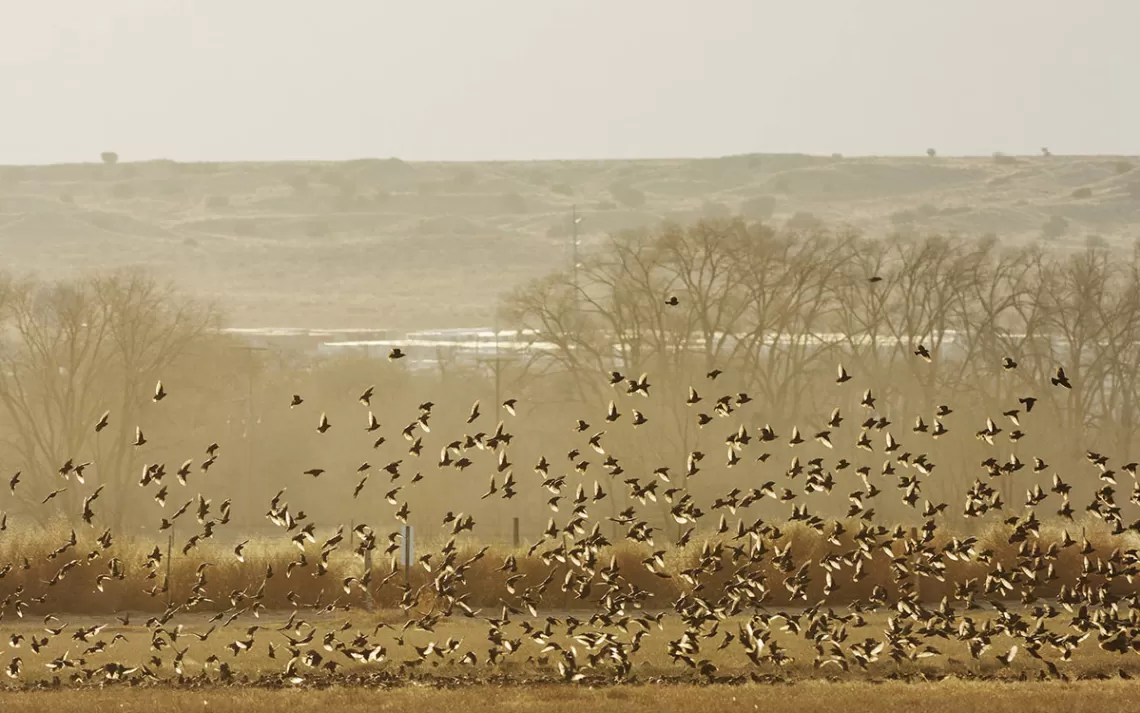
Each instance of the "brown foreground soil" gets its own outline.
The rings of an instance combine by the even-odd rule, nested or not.
[[[11,693],[0,694],[0,710],[11,713],[46,710],[62,713],[114,710],[124,713],[162,711],[173,713],[196,711],[258,713],[265,711],[400,711],[404,713],[462,710],[466,713],[541,709],[547,713],[610,711],[667,713],[700,709],[708,711],[754,710],[769,713],[851,710],[883,713],[919,711],[957,713],[980,710],[995,713],[1095,711],[1102,713],[1136,710],[1140,687],[1134,680],[1028,683],[949,679],[934,683],[870,682],[836,684],[818,681],[786,685],[747,684],[739,686],[655,685],[591,688],[570,685],[512,686],[487,685],[446,689],[411,686],[382,690],[339,687],[317,690],[123,688]]]

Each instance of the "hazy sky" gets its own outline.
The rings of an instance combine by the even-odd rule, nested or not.
[[[1048,146],[1056,153],[1140,153],[1140,0],[561,0],[181,0],[3,0],[0,14],[0,164],[96,160],[100,151],[117,150],[124,161],[163,158],[182,160],[341,159],[370,156],[426,160],[696,156],[751,152],[918,154],[931,145],[944,154],[1024,153]]]

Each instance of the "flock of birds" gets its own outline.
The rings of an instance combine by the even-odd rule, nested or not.
[[[745,392],[706,397],[690,386],[685,403],[700,426],[740,421],[725,428],[725,463],[742,471],[749,486],[717,494],[702,492],[703,452],[691,452],[683,464],[662,464],[646,472],[628,473],[608,443],[607,432],[652,423],[637,407],[654,396],[651,375],[629,376],[613,371],[607,377],[614,396],[603,413],[567,424],[582,442],[563,457],[539,459],[532,469],[554,514],[538,541],[493,563],[506,580],[497,606],[486,612],[471,605],[466,576],[477,562],[492,557],[488,546],[464,555],[456,538],[477,528],[473,516],[449,512],[440,525],[448,542],[414,562],[429,574],[422,587],[404,586],[397,561],[402,532],[381,533],[364,523],[318,543],[315,523],[286,501],[284,489],[272,498],[265,516],[296,545],[300,557],[288,567],[328,577],[330,555],[346,547],[361,560],[393,556],[393,563],[327,584],[328,601],[305,602],[290,592],[294,608],[281,626],[251,625],[241,616],[263,614],[266,588],[286,585],[278,571],[250,572],[250,587],[226,593],[210,588],[210,562],[201,562],[192,588],[145,624],[150,654],[138,660],[115,660],[127,634],[105,634],[113,622],[68,628],[56,614],[44,617],[43,632],[12,633],[4,643],[14,654],[5,667],[7,678],[28,679],[28,666],[72,682],[153,681],[192,675],[234,681],[241,657],[260,649],[279,662],[278,680],[295,685],[331,676],[374,671],[410,675],[426,666],[491,666],[523,661],[561,681],[629,680],[649,637],[664,638],[668,659],[693,675],[715,679],[723,665],[714,661],[725,648],[742,651],[755,672],[778,671],[794,663],[782,637],[803,637],[814,649],[813,668],[826,671],[883,670],[951,658],[939,649],[958,641],[970,659],[1007,668],[1020,652],[1041,677],[1065,678],[1064,665],[1082,645],[1120,654],[1140,651],[1140,602],[1131,584],[1140,564],[1136,549],[1097,550],[1084,536],[1041,545],[1038,512],[1047,507],[1071,522],[1070,485],[1038,458],[1031,466],[1014,457],[986,459],[959,513],[968,518],[1015,510],[1003,503],[995,481],[1028,467],[1041,477],[1021,511],[1006,518],[1017,561],[1003,563],[973,537],[935,538],[955,509],[923,499],[923,485],[937,465],[924,452],[924,441],[949,433],[955,413],[947,404],[906,428],[905,439],[879,411],[872,390],[862,391],[863,421],[836,408],[825,423],[779,435],[770,425],[750,427],[739,414],[752,399]],[[426,478],[410,464],[484,474],[490,481],[483,498],[513,498],[518,492],[509,423],[526,404],[507,398],[490,420],[475,401],[461,429],[494,420],[494,427],[449,440],[432,430],[433,403],[425,402],[401,432],[409,444],[407,457],[379,467],[361,463],[354,497],[374,478],[384,478],[394,518],[406,524],[411,514],[406,493]],[[54,586],[66,576],[89,576],[100,591],[124,577],[124,563],[112,553],[113,532],[105,530],[94,552],[73,555],[38,591],[4,588],[4,576],[29,560],[0,563],[0,620],[21,617],[32,603],[50,607]],[[1140,530],[1140,522],[1125,523],[1113,489],[1118,471],[1133,477],[1131,503],[1140,504],[1136,462],[1113,467],[1107,456],[1089,452],[1090,475],[1102,482],[1086,510],[1119,534]],[[350,616],[343,595],[400,586],[404,621],[359,628],[350,620],[323,628],[319,613]],[[608,520],[622,538],[647,548],[640,565],[655,577],[679,577],[681,594],[672,602],[656,602],[619,567],[601,524]],[[230,501],[215,509],[199,494],[160,521],[162,531],[181,518],[197,520],[198,529],[180,547],[187,556],[231,521]],[[932,604],[919,598],[916,583],[922,577],[941,579],[952,561],[982,563],[986,577],[954,582],[954,594]],[[886,562],[897,586],[893,592],[880,585],[838,610],[827,602],[846,582],[859,583],[873,560]],[[872,506],[893,491],[926,522],[916,530],[878,523]],[[829,449],[846,438],[880,466],[794,455],[809,438]],[[372,410],[373,387],[359,395],[363,426],[334,424],[321,412],[315,431],[358,427],[378,447],[386,438]],[[853,484],[847,517],[829,521],[809,511],[809,500]],[[800,523],[823,536],[832,548],[817,560],[797,551],[787,534],[787,522]],[[1035,396],[1027,393],[1003,413],[1009,442],[1018,441],[1034,417]],[[164,463],[149,463],[140,480],[164,514],[171,491]],[[694,566],[669,574],[665,539],[682,545],[707,537]],[[486,639],[478,642],[433,635],[453,617],[486,624]],[[206,630],[194,631],[180,623],[207,602],[227,599],[231,606],[213,616]],[[1084,565],[1074,580],[1061,582],[1054,568],[1062,549],[1077,547]],[[576,597],[582,609],[543,613],[543,597],[553,587]],[[187,653],[212,638],[225,638],[228,652],[207,656],[192,673]],[[623,490],[633,505],[610,517],[595,517],[591,507]],[[748,517],[748,507],[768,499],[789,510],[780,521]],[[164,554],[157,546],[145,560],[155,595],[165,591],[158,573]],[[83,482],[90,463],[67,460],[58,471],[59,480]],[[100,485],[84,499],[78,518],[95,528]],[[671,539],[643,509],[666,510],[681,534]],[[974,435],[994,447],[1005,429],[989,417]],[[533,580],[518,570],[523,557],[542,562],[547,576]],[[782,590],[802,607],[771,611],[772,590]],[[50,658],[40,655],[53,639],[74,642],[67,653]],[[777,448],[792,450],[791,465],[783,471],[771,457]],[[74,532],[50,557],[61,560],[78,545]],[[840,364],[835,389],[852,389],[854,377]],[[1060,366],[1046,388],[1073,388]],[[404,642],[409,629],[433,638],[423,647]],[[173,474],[184,487],[195,463],[186,460]],[[213,442],[198,470],[206,472],[220,455]],[[232,550],[235,561],[246,565],[246,540]],[[721,369],[714,369],[701,390],[715,388]],[[434,435],[439,460],[422,455]],[[867,623],[872,614],[886,618],[881,631]],[[102,432],[113,416],[105,412],[93,428]],[[919,345],[914,358],[931,361],[929,350]],[[8,481],[13,494],[22,483],[18,473]],[[298,393],[288,405],[296,409],[306,402]],[[160,381],[152,400],[168,397]],[[305,473],[319,479],[326,471],[314,467]],[[133,445],[148,443],[140,427]]]

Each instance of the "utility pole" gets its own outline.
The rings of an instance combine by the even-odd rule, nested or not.
[[[572,244],[572,277],[574,292],[574,298],[575,306],[577,306],[579,301],[579,241],[578,226],[582,219],[577,215],[576,204],[572,205],[572,228],[571,232]]]
[[[494,379],[495,397],[494,408],[498,409],[501,402],[501,368],[498,318],[496,317],[494,329],[495,348]]]
[[[578,219],[576,209],[576,203],[572,207],[571,243],[572,257],[573,284],[576,290],[578,283]]]
[[[260,347],[249,345],[236,345],[230,348],[244,350],[247,354],[247,386],[246,409],[246,422],[245,437],[247,449],[246,457],[247,461],[246,473],[247,477],[252,476],[254,460],[254,447],[253,430],[255,413],[254,408],[254,370],[253,351],[266,351],[267,347]]]
[[[172,565],[173,538],[174,534],[174,526],[172,523],[168,537],[168,542],[166,564],[166,569],[164,577],[163,587],[165,590],[168,608],[170,607],[172,599],[172,595],[170,583],[170,577]]]

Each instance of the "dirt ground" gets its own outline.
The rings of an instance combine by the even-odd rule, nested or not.
[[[714,711],[762,711],[766,713],[833,713],[837,710],[873,710],[877,713],[970,713],[977,710],[992,713],[1075,713],[1082,710],[1109,713],[1133,711],[1140,688],[1135,681],[1090,681],[1075,683],[1009,683],[949,680],[932,683],[887,682],[842,684],[819,682],[784,685],[745,684],[741,686],[659,685],[613,688],[591,688],[573,685],[520,687],[483,686],[442,689],[421,686],[379,690],[362,690],[337,687],[320,690],[191,689],[136,689],[114,688],[56,692],[0,693],[0,704],[7,713],[26,713],[49,710],[58,713],[86,713],[95,709],[137,713],[198,711],[256,713],[287,710],[356,712],[397,711],[404,713],[461,710],[472,713],[530,710],[558,713],[605,711],[670,713],[700,709]]]

